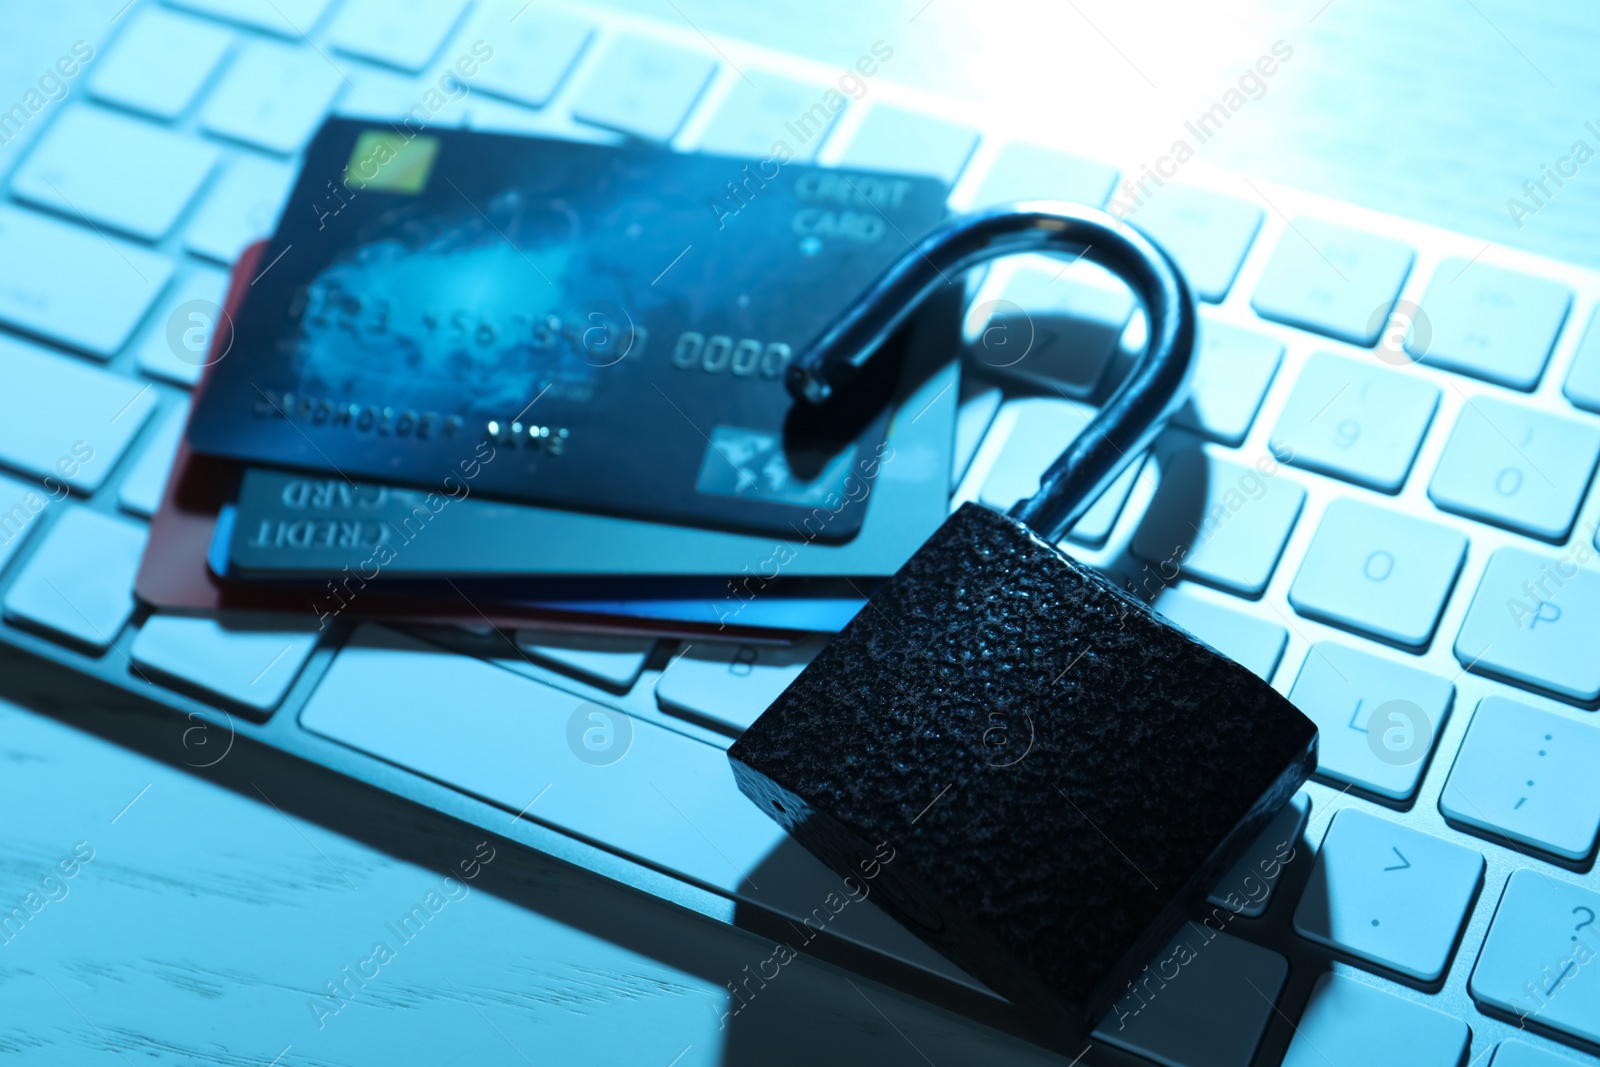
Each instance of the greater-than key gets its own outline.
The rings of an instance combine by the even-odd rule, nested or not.
[[[988,987],[1051,1020],[1064,1033],[1082,1037],[1311,774],[1315,765],[1316,727],[1270,686],[1056,548],[1065,531],[1151,440],[1182,400],[1194,341],[1195,311],[1184,280],[1169,258],[1139,233],[1096,210],[1041,200],[996,208],[944,223],[883,275],[792,367],[790,390],[806,402],[827,404],[918,302],[976,263],[1015,252],[1050,252],[1090,259],[1120,275],[1144,302],[1151,342],[1124,383],[1042,478],[1039,493],[1005,514],[972,503],[959,508],[729,750],[741,789],[826,864]]]

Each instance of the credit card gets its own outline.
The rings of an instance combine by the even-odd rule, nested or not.
[[[236,470],[231,461],[196,455],[180,444],[164,500],[153,520],[134,588],[141,602],[162,611],[214,615],[269,612],[307,619],[346,622],[373,620],[396,624],[455,624],[582,633],[605,633],[788,644],[817,632],[837,632],[859,609],[863,601],[836,598],[764,596],[730,608],[722,595],[654,596],[649,582],[636,582],[628,591],[551,590],[558,598],[522,597],[518,589],[489,587],[481,583],[376,582],[331,593],[327,581],[239,582],[217,574],[207,564],[207,548],[215,541],[224,490]]]
[[[446,586],[392,592],[377,584],[348,599],[338,621],[377,620],[393,623],[491,625],[508,631],[523,628],[571,632],[632,634],[787,644],[809,635],[803,631],[838,629],[834,624],[848,605],[807,605],[803,612],[787,611],[770,597],[731,618],[720,600],[686,602],[648,598],[649,583],[636,583],[630,595],[603,599],[574,598],[551,602],[503,602],[495,594],[469,600]],[[180,443],[160,506],[150,525],[150,533],[134,586],[140,601],[159,610],[216,616],[265,611],[316,619],[315,603],[303,582],[242,582],[221,578],[207,566],[208,547],[214,543],[220,514],[238,477],[236,463],[193,453]],[[234,267],[226,312],[235,313],[237,296],[265,264],[264,241],[248,248]]]
[[[413,603],[439,599],[446,592],[468,606],[488,604],[515,611],[580,613],[591,616],[608,615],[668,623],[719,627],[719,636],[734,637],[736,628],[836,633],[850,621],[881,583],[873,580],[860,584],[838,579],[794,579],[765,586],[760,597],[748,594],[742,603],[731,596],[721,581],[699,578],[555,578],[511,580],[453,579],[446,582],[407,580],[368,560],[330,575],[256,583],[276,590],[298,590],[314,614],[337,614],[361,596],[372,594]],[[231,504],[221,508],[207,563],[216,576],[226,581],[234,578],[225,555],[237,514]]]
[[[228,574],[241,580],[319,576],[361,566],[376,554],[390,577],[475,579],[524,576],[714,576],[730,609],[748,598],[740,583],[764,587],[772,580],[822,577],[876,580],[893,574],[948,516],[958,372],[950,349],[957,299],[919,319],[907,339],[907,383],[896,401],[889,431],[872,464],[857,469],[845,483],[846,494],[873,498],[858,536],[844,544],[827,544],[818,537],[838,516],[826,506],[810,509],[783,539],[697,529],[485,499],[463,484],[455,495],[379,485],[274,468],[246,468],[236,499],[236,519],[226,551]]]
[[[354,119],[326,123],[313,142],[279,228],[233,325],[232,342],[196,403],[187,438],[196,452],[444,492],[469,481],[483,496],[654,521],[785,535],[820,505],[840,509],[817,540],[843,542],[858,533],[866,507],[845,490],[883,442],[894,367],[823,412],[797,407],[782,384],[787,363],[914,239],[942,219],[947,188],[936,179],[834,169],[454,130],[412,134]]]

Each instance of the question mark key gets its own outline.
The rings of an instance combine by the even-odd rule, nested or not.
[[[1543,872],[1523,868],[1512,873],[1497,908],[1468,988],[1479,1004],[1516,1016],[1533,1015],[1544,1026],[1592,1044],[1600,1044],[1600,922],[1600,894]]]

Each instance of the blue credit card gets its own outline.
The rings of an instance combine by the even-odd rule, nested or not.
[[[798,409],[782,384],[787,363],[915,238],[941,220],[947,188],[936,179],[842,170],[452,130],[412,134],[355,120],[332,120],[316,136],[275,238],[233,324],[232,343],[211,371],[189,424],[188,442],[198,452],[454,494],[469,480],[473,491],[527,503],[681,524],[790,535],[807,513],[840,505],[823,540],[847,541],[861,526],[866,501],[847,491],[883,442],[895,362],[832,410]]]
[[[480,579],[625,576],[730,578],[754,575],[754,580],[829,577],[868,581],[894,574],[948,516],[959,368],[950,360],[943,315],[921,320],[909,340],[907,375],[921,382],[896,405],[876,471],[861,471],[847,483],[846,496],[870,493],[874,500],[856,537],[842,544],[814,543],[835,517],[826,506],[812,510],[788,537],[778,538],[539,507],[472,495],[456,499],[419,489],[378,485],[327,474],[267,467],[243,467],[233,498],[239,515],[227,551],[230,576],[244,581],[320,577],[381,560],[386,578]]]

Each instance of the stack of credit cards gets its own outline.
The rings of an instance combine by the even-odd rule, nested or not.
[[[941,523],[948,509],[961,291],[954,285],[894,338],[875,375],[828,409],[798,406],[783,386],[786,367],[863,288],[943,216],[947,187],[933,178],[460,131],[429,131],[334,119],[315,138],[276,234],[241,260],[139,583],[141,594],[163,608],[267,607],[425,619],[685,633],[837,630]]]

